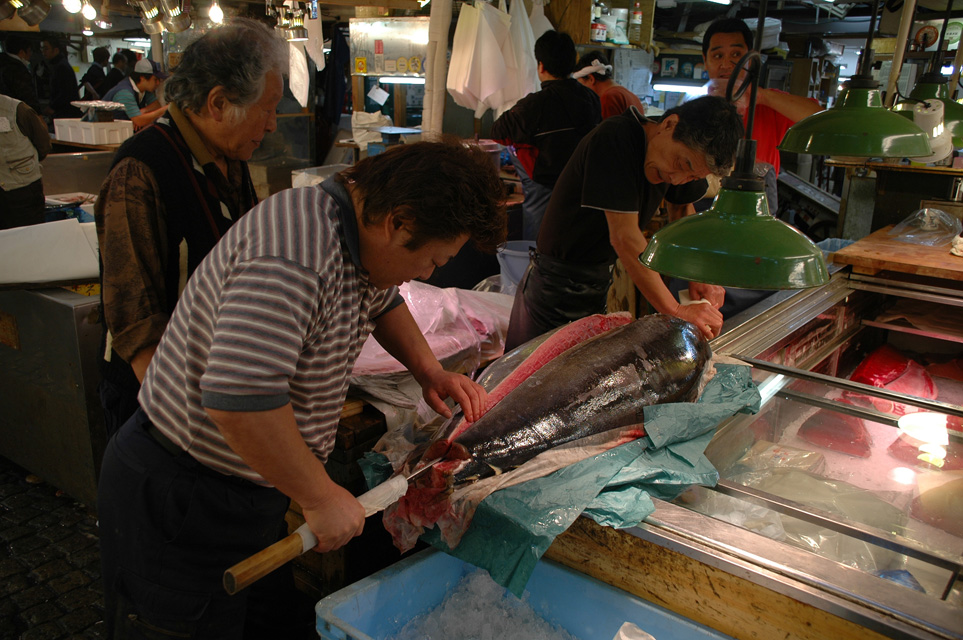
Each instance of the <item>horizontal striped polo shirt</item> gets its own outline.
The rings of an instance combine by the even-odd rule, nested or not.
[[[332,449],[352,367],[378,316],[403,301],[395,286],[383,291],[369,284],[359,261],[357,220],[345,187],[330,179],[324,185],[283,191],[265,200],[237,222],[196,269],[182,295],[150,365],[139,395],[140,404],[158,430],[203,464],[217,471],[269,485],[230,448],[205,411],[205,407],[229,411],[266,411],[291,403],[302,438],[323,463]]]

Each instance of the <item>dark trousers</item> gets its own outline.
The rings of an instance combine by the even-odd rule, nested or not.
[[[112,351],[110,362],[102,359],[100,368],[101,374],[101,380],[98,386],[98,392],[103,410],[108,440],[113,437],[128,420],[132,417],[139,406],[137,398],[140,388],[140,384],[131,366],[116,353]]]
[[[284,517],[290,501],[280,492],[210,470],[158,435],[140,408],[108,444],[99,481],[98,512],[106,624],[109,638],[195,638],[200,639],[315,638],[313,603],[294,587],[291,565],[279,569],[238,594],[229,597],[222,585],[224,570],[287,535]]]
[[[606,312],[608,291],[612,278],[613,264],[587,265],[573,265],[530,250],[531,261],[519,284],[514,300],[505,342],[506,353],[518,346],[553,329],[593,314]]]
[[[0,189],[0,229],[7,229],[38,224],[45,222],[45,200],[43,192],[42,180],[38,180],[28,185],[20,188],[7,191]]]

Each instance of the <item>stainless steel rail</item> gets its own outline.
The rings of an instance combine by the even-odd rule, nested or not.
[[[777,364],[762,360],[737,354],[725,354],[750,364],[758,369],[805,380],[825,384],[829,386],[880,398],[944,414],[963,417],[963,407],[947,403],[919,398],[885,389],[813,372]]]

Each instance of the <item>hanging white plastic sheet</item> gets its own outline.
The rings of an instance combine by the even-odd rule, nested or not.
[[[533,0],[532,10],[530,14],[530,21],[534,36],[536,40],[547,31],[553,30],[555,28],[544,13],[544,4],[543,0]]]
[[[324,36],[321,19],[309,19],[305,21],[305,27],[308,33],[308,40],[304,43],[305,51],[315,64],[319,71],[324,69],[326,65],[323,49]]]
[[[310,82],[308,70],[307,60],[303,51],[300,46],[290,43],[289,68],[289,87],[293,95],[302,108],[307,107]]]

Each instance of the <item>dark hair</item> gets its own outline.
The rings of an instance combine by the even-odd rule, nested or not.
[[[133,71],[128,74],[131,80],[135,86],[143,79],[150,78],[155,74],[151,73],[144,73]]]
[[[601,51],[591,51],[583,55],[577,62],[573,71],[578,71],[590,66],[597,60],[606,66],[611,64],[606,56]],[[612,75],[610,71],[605,72],[594,72],[588,75],[592,76],[598,81],[612,80]]]
[[[453,136],[444,136],[439,142],[419,142],[392,146],[382,153],[367,158],[338,174],[337,180],[346,185],[352,183],[361,202],[363,223],[367,226],[381,222],[392,211],[410,224],[411,239],[405,248],[414,250],[433,240],[452,240],[466,233],[477,250],[490,253],[505,239],[507,232],[507,217],[504,201],[504,188],[495,165],[488,153]]]
[[[534,54],[537,62],[542,63],[545,71],[556,78],[566,78],[573,72],[576,59],[576,50],[572,38],[564,32],[551,30],[546,32],[537,39],[534,46]]]
[[[123,52],[119,51],[112,56],[111,62],[115,65],[119,62],[123,62],[126,65],[128,58]]]
[[[739,141],[744,135],[743,120],[735,107],[723,98],[715,96],[703,96],[683,103],[665,112],[662,119],[672,115],[678,115],[678,122],[673,132],[673,139],[692,149],[705,154],[710,171],[717,175],[723,176],[729,173],[733,165]]]
[[[60,38],[56,36],[50,35],[46,35],[41,38],[41,42],[45,42],[49,44],[52,48],[58,49],[60,53],[66,53],[66,47],[64,41]]]
[[[5,52],[7,53],[16,55],[25,50],[32,53],[32,48],[30,42],[25,38],[18,35],[12,34],[7,36],[5,43]]]
[[[110,58],[109,50],[105,47],[98,47],[93,50],[93,57],[95,62],[102,65],[106,64]]]
[[[703,37],[702,46],[703,55],[706,55],[710,46],[712,36],[718,33],[740,33],[743,37],[745,41],[747,49],[753,49],[753,33],[744,20],[733,18],[724,18],[712,22],[707,29]]]

